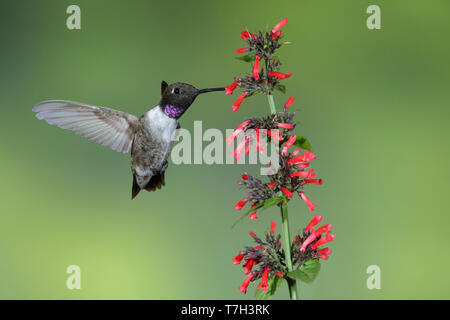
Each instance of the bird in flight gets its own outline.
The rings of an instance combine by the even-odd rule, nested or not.
[[[190,106],[198,95],[202,93],[225,90],[225,88],[219,88],[197,89],[190,84],[177,82],[169,85],[163,80],[161,86],[161,98],[158,104],[139,118],[134,115],[108,108],[89,105],[76,102],[61,100],[53,100],[43,101],[34,106],[32,110],[37,113],[36,117],[60,128],[70,130],[90,140],[122,153],[128,153],[131,149],[131,169],[133,177],[132,194],[133,200],[141,190],[154,191],[161,188],[165,183],[164,175],[168,165],[168,158],[172,149],[173,141],[180,118]]]

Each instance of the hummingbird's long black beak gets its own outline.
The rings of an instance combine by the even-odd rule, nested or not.
[[[216,91],[223,91],[226,89],[222,87],[220,88],[213,88],[201,89],[197,91],[197,95],[203,93],[211,92]]]

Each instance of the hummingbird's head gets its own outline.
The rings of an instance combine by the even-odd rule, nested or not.
[[[202,93],[210,92],[215,91],[224,91],[226,88],[220,88],[200,89],[200,90],[189,84],[179,82],[169,85],[164,81],[162,81],[161,86],[161,99],[159,105],[162,109],[165,114],[172,118],[176,119],[180,118],[193,102],[198,95]]]

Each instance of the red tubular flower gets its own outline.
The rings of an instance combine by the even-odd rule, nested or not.
[[[256,154],[259,150],[263,155],[265,153],[265,149],[261,142],[260,131],[260,129],[259,128],[255,128],[256,141],[256,145],[255,152]]]
[[[303,192],[299,192],[299,196],[303,199],[308,206],[310,211],[314,211],[314,210],[317,205],[312,203],[306,196]]]
[[[258,55],[255,56],[255,61],[254,63],[252,76],[255,80],[259,80],[259,66],[260,56]]]
[[[292,192],[287,189],[283,187],[281,187],[282,192],[289,198],[292,198],[293,195]]]
[[[247,48],[238,48],[240,49],[235,49],[234,51],[239,54],[242,53],[244,53],[250,50]]]
[[[257,211],[256,211],[251,214],[249,216],[250,219],[253,220],[258,218],[257,213]]]
[[[298,156],[293,158],[292,158],[287,161],[287,164],[292,165],[304,162],[302,156]]]
[[[281,79],[285,79],[291,77],[291,72],[287,73],[275,72],[268,72],[268,76],[273,77],[275,77]]]
[[[235,156],[236,161],[238,161],[242,152],[243,149],[244,151],[244,155],[248,154],[248,149],[246,146],[249,141],[249,137],[247,135],[239,144],[235,150],[234,149],[233,153]],[[245,151],[244,149],[245,147]]]
[[[316,214],[309,224],[307,226],[305,229],[307,231],[308,231],[318,223],[322,220],[322,216]]]
[[[305,150],[303,154],[299,156],[293,158],[289,160],[288,159],[288,164],[290,164],[302,162],[308,162],[313,160],[316,159],[316,156],[311,152],[307,150]]]
[[[281,153],[281,154],[285,156],[286,155],[288,150],[295,142],[297,138],[297,136],[295,135],[291,135],[287,142],[285,144]]]
[[[277,38],[282,36],[282,31],[280,30],[278,31],[277,31],[271,35],[271,39],[274,40]]]
[[[296,177],[309,178],[313,178],[317,176],[313,171],[314,169],[312,168],[308,171],[301,171],[293,173],[290,174],[291,177]]]
[[[286,25],[288,21],[287,18],[285,18],[283,19],[275,25],[276,26],[272,29],[272,33],[275,33],[281,28],[285,25]]]
[[[298,154],[300,152],[300,148],[296,148],[292,153],[293,156],[294,154],[294,156]]]
[[[311,151],[307,150],[305,150],[303,155],[302,155],[304,159],[303,161],[306,162],[308,162],[316,159],[316,157]]]
[[[253,277],[253,273],[250,273],[245,279],[240,287],[239,286],[239,291],[242,293],[247,293],[247,289],[249,284]]]
[[[276,272],[276,275],[281,278],[285,277],[284,276],[281,272]]]
[[[234,141],[239,134],[244,131],[244,129],[247,125],[249,122],[249,120],[247,120],[243,122],[234,130],[234,132],[228,137],[224,139],[229,142],[227,143],[230,145],[232,145]]]
[[[328,260],[329,256],[327,255],[319,254],[319,258],[324,260]]]
[[[257,262],[255,259],[248,259],[244,265],[243,264],[244,274],[246,274],[250,273],[254,265],[258,263]]]
[[[332,249],[331,251],[328,247],[324,248],[323,248],[319,250],[318,251],[319,254],[326,254],[328,255],[332,253]]]
[[[312,252],[316,257],[327,260],[328,256],[331,252],[328,248],[318,249],[318,247],[328,242],[333,241],[335,236],[330,234],[332,226],[331,224],[326,224],[315,230],[312,227],[316,225],[316,224],[322,220],[322,216],[315,215],[314,217],[305,229],[304,232],[311,232],[308,236],[302,243],[300,248],[300,252],[304,252],[308,249],[314,251]],[[326,235],[322,236],[323,233],[326,233]],[[318,250],[315,253],[314,250]]]
[[[283,139],[283,138],[280,134],[280,130],[267,130],[267,134],[273,138],[275,140],[282,141]]]
[[[294,97],[292,96],[290,96],[290,97],[287,101],[284,106],[284,109],[286,109],[290,107],[294,101]]]
[[[330,235],[329,232],[328,232],[325,237],[320,238],[317,242],[312,245],[312,249],[316,249],[319,246],[324,244],[328,242],[330,242],[334,240],[335,236],[334,234]]]
[[[243,100],[247,95],[247,92],[243,92],[240,96],[231,107],[234,112],[236,112],[239,108]]]
[[[276,125],[279,127],[286,129],[292,129],[292,125],[287,123],[277,123]]]
[[[260,285],[256,288],[259,289],[263,289],[265,293],[268,289],[268,276],[269,268],[267,267],[265,267],[264,271],[262,276]]]
[[[250,231],[249,233],[251,237],[255,237],[256,236],[254,232]]]
[[[254,247],[255,250],[259,249],[263,247],[262,245],[258,245]]]
[[[314,231],[314,229],[313,228],[311,233],[302,244],[301,248],[300,246],[300,251],[303,252],[305,251],[307,246],[315,240],[320,234]]]
[[[302,184],[306,184],[310,183],[308,184],[322,185],[323,183],[323,179],[306,179],[302,181]]]
[[[271,222],[270,231],[272,234],[275,232],[276,227],[276,223],[272,220]]]
[[[256,144],[255,153],[257,153],[259,151],[261,142],[260,141],[260,137],[259,128],[255,128]]]
[[[246,174],[242,174],[241,177],[243,180],[248,180],[248,176]]]
[[[236,265],[240,264],[245,255],[246,254],[240,254],[236,255],[235,257],[233,257],[232,261],[233,259],[233,264]]]
[[[333,251],[328,249],[330,248],[325,247],[327,248],[325,248],[318,250],[319,258],[323,259],[324,260],[328,260],[329,256],[332,252]]]
[[[225,87],[225,94],[227,95],[231,95],[234,91],[236,88],[238,84],[238,82],[236,81],[231,84]]]
[[[325,224],[325,225],[321,227],[316,230],[316,233],[321,234],[325,232],[327,232],[327,233],[331,230],[332,226],[332,224]]]
[[[267,185],[270,189],[273,189],[276,183],[274,180],[272,183],[271,181],[271,183]]]
[[[247,202],[245,198],[243,199],[242,199],[235,204],[235,210],[240,210],[245,206]]]
[[[250,148],[250,144],[247,144],[246,146],[243,154],[246,155],[249,153]]]
[[[240,35],[243,40],[246,41],[250,38],[255,38],[255,36],[251,33],[245,30],[244,29],[241,33],[241,35]]]

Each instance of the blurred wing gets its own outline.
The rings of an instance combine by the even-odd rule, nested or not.
[[[99,144],[110,147],[113,150],[124,153],[129,152],[138,123],[138,118],[133,115],[107,108],[92,106],[70,101],[54,100],[41,102],[33,107],[33,111],[37,113],[36,117],[40,120],[44,120],[51,125],[56,125],[63,129],[71,130],[84,137]]]

